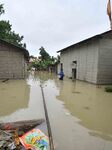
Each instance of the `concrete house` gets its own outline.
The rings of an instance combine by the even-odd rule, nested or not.
[[[13,79],[13,78],[17,79],[21,79],[25,77],[25,73],[27,68],[25,67],[27,67],[27,63],[29,56],[29,54],[27,50],[23,48],[18,47],[5,41],[0,39],[0,79],[4,79],[6,78]]]
[[[64,71],[65,75],[65,76],[74,78],[92,83],[97,84],[112,84],[112,30],[111,30],[109,31],[108,31],[98,35],[92,37],[77,43],[58,51],[59,53],[60,51],[60,56],[61,60],[60,61]]]

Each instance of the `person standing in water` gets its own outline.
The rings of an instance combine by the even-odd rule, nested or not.
[[[62,70],[61,68],[59,75],[60,75],[59,80],[63,80],[64,76],[63,68]]]

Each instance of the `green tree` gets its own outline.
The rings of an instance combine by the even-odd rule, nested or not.
[[[0,15],[4,13],[5,11],[3,5],[4,4],[0,4]]]
[[[53,69],[51,68],[56,66],[54,65],[58,65],[56,64],[59,63],[60,58],[59,54],[57,57],[51,56],[48,54],[44,48],[45,47],[42,47],[38,50],[40,50],[40,54],[39,52],[40,56],[37,58],[39,59],[37,59],[32,62],[31,61],[30,68],[34,67],[35,68],[37,69],[35,70],[49,70],[49,68]],[[30,58],[36,58],[34,56],[30,56]]]
[[[41,57],[41,60],[44,61],[45,60],[49,60],[50,59],[50,55],[48,54],[44,48],[45,47],[42,47],[38,50],[40,50],[40,53],[39,53]]]
[[[6,39],[11,30],[11,26],[9,22],[10,21],[2,21],[4,20],[0,21],[0,38],[2,39]]]
[[[9,21],[1,20],[0,23],[0,39],[2,39],[17,46],[24,48],[26,48],[26,44],[24,43],[22,43],[24,37],[22,36],[21,36],[13,31],[12,30],[12,26]],[[4,11],[3,4],[0,4],[0,15],[4,13]]]

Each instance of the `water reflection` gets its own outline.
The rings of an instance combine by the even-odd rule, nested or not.
[[[74,150],[111,150],[112,148],[111,135],[112,137],[112,122],[111,118],[112,114],[111,106],[112,106],[111,94],[105,93],[104,91],[104,87],[97,87],[93,85],[86,83],[77,81],[76,83],[71,81],[71,80],[65,78],[64,81],[61,81],[53,74],[38,72],[34,74],[35,79],[33,79],[37,82],[39,80],[43,81],[44,85],[44,90],[45,98],[47,106],[53,135],[55,146],[57,150],[63,150],[67,149]]]
[[[45,71],[37,71],[39,72],[34,72],[34,78],[38,80],[39,79],[41,81],[45,82],[49,80],[54,80],[55,76],[56,77],[54,73],[50,73]]]
[[[30,87],[26,82],[25,80],[10,80],[4,83],[0,81],[0,117],[6,116],[9,115],[18,110],[21,108],[26,108],[28,107],[29,99]]]
[[[8,85],[4,83],[0,83],[0,111],[2,114],[0,120],[14,120],[31,119],[44,118],[44,112],[43,108],[42,97],[40,87],[40,83],[44,84],[43,85],[46,103],[50,120],[56,150],[64,150],[68,149],[73,150],[112,150],[112,143],[111,139],[112,135],[112,105],[112,94],[106,93],[103,86],[97,87],[97,86],[82,82],[79,81],[73,82],[69,79],[64,78],[64,82],[59,80],[56,75],[50,73],[42,72],[31,72],[31,73],[26,81],[23,80],[19,81],[9,81]],[[16,98],[18,103],[22,101],[19,106],[15,106],[16,104]],[[7,100],[4,103],[1,97],[5,97],[3,98]],[[25,98],[27,102],[20,100]],[[10,111],[8,110],[9,106],[12,106]],[[10,96],[10,102],[8,100]]]
[[[42,101],[42,97],[40,87],[40,80],[39,78],[35,78],[33,71],[28,77],[27,80],[9,80],[8,82],[4,83],[0,82],[0,120],[1,122],[16,121],[23,120],[36,119],[40,119],[45,118],[44,113],[43,105]]]
[[[64,105],[75,118],[78,118],[78,123],[83,126],[87,128],[90,135],[94,136],[98,136],[104,139],[108,140],[112,140],[112,114],[112,108],[111,110],[112,102],[112,95],[104,91],[104,86],[97,86],[83,82],[79,81],[73,82],[69,79],[64,79],[64,81],[62,81],[58,80],[57,76],[51,73],[41,72],[35,72],[34,74],[34,78],[35,82],[37,80],[43,81],[44,84],[48,94],[46,98],[46,99],[50,99],[52,88],[51,90],[51,86],[56,92],[56,88],[59,92],[59,94],[57,94],[57,97],[55,92],[54,95],[58,100],[62,101]],[[68,111],[66,114],[67,115],[68,114],[69,115]],[[48,105],[52,105],[50,104],[48,103]]]
[[[80,121],[79,123],[85,127],[91,130],[90,133],[90,134],[95,136],[99,136],[106,139],[111,140],[112,140],[112,108],[111,110],[112,104],[112,95],[108,93],[104,92],[104,88],[103,86],[101,87],[100,88],[94,85],[78,81],[74,82],[70,81],[71,80],[67,80],[61,83],[60,84],[60,92],[56,99],[58,99],[64,102],[65,107],[70,111],[72,115],[80,119]]]

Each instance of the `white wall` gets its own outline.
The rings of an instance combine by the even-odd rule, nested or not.
[[[98,39],[96,40],[92,40],[87,43],[86,41],[85,43],[78,45],[80,46],[75,46],[71,48],[68,48],[68,50],[64,51],[61,52],[61,63],[63,63],[63,66],[64,72],[67,77],[71,77],[72,75],[72,61],[77,61],[77,79],[87,81],[93,83],[97,83],[97,74],[98,58],[98,51],[99,45],[99,41]]]

